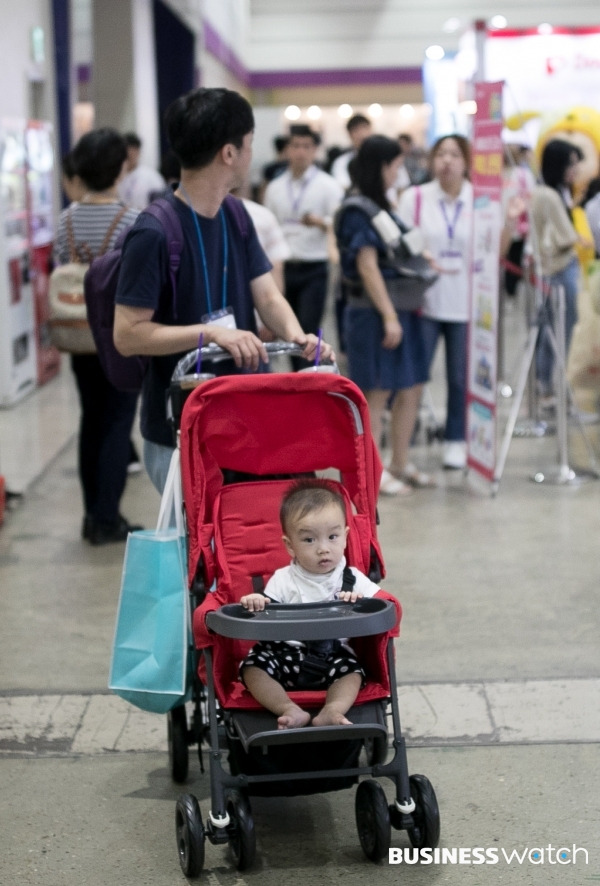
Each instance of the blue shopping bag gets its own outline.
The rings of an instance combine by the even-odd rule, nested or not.
[[[172,459],[164,491],[156,530],[143,530],[130,533],[127,540],[108,687],[122,698],[144,710],[157,713],[165,713],[185,701],[188,681],[188,658],[191,640],[190,618],[185,550],[181,510],[181,491],[179,469],[179,453],[176,449]],[[174,510],[177,527],[167,526]]]

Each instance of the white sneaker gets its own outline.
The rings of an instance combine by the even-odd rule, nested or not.
[[[448,441],[444,444],[443,469],[458,470],[465,469],[467,460],[466,442],[462,441]]]
[[[408,484],[401,480],[397,479],[386,469],[384,469],[381,476],[379,493],[383,495],[390,496],[404,496],[412,494],[412,488]]]

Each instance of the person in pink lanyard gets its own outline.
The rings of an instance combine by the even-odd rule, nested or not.
[[[451,134],[438,139],[430,150],[431,181],[408,189],[401,195],[398,213],[403,222],[412,227],[419,227],[424,235],[426,249],[430,255],[439,274],[437,282],[427,290],[423,316],[423,328],[428,364],[430,372],[440,336],[444,339],[447,388],[447,405],[444,441],[443,467],[447,469],[463,469],[466,464],[465,419],[467,372],[467,338],[469,315],[469,274],[472,228],[472,187],[469,180],[470,144],[463,135]]]

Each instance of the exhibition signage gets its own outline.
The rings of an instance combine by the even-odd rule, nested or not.
[[[498,344],[499,256],[502,219],[501,199],[502,191],[502,82],[475,83],[475,98],[477,106],[473,129],[473,152],[471,176],[473,187],[473,229],[471,291],[471,321],[469,325],[467,404],[467,465],[493,482],[496,457],[496,400]]]
[[[485,46],[485,77],[490,80],[504,79],[506,86],[504,93],[504,117],[508,118],[516,114],[555,113],[574,104],[597,108],[600,91],[600,27],[542,28],[523,30],[488,31]]]

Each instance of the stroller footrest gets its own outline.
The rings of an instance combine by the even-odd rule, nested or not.
[[[387,728],[384,708],[382,702],[371,702],[351,708],[347,715],[352,725],[332,726],[309,726],[293,729],[278,729],[276,716],[267,711],[230,711],[235,730],[246,752],[253,747],[313,742],[376,738],[375,737],[387,738]],[[310,711],[315,715],[318,710]]]

